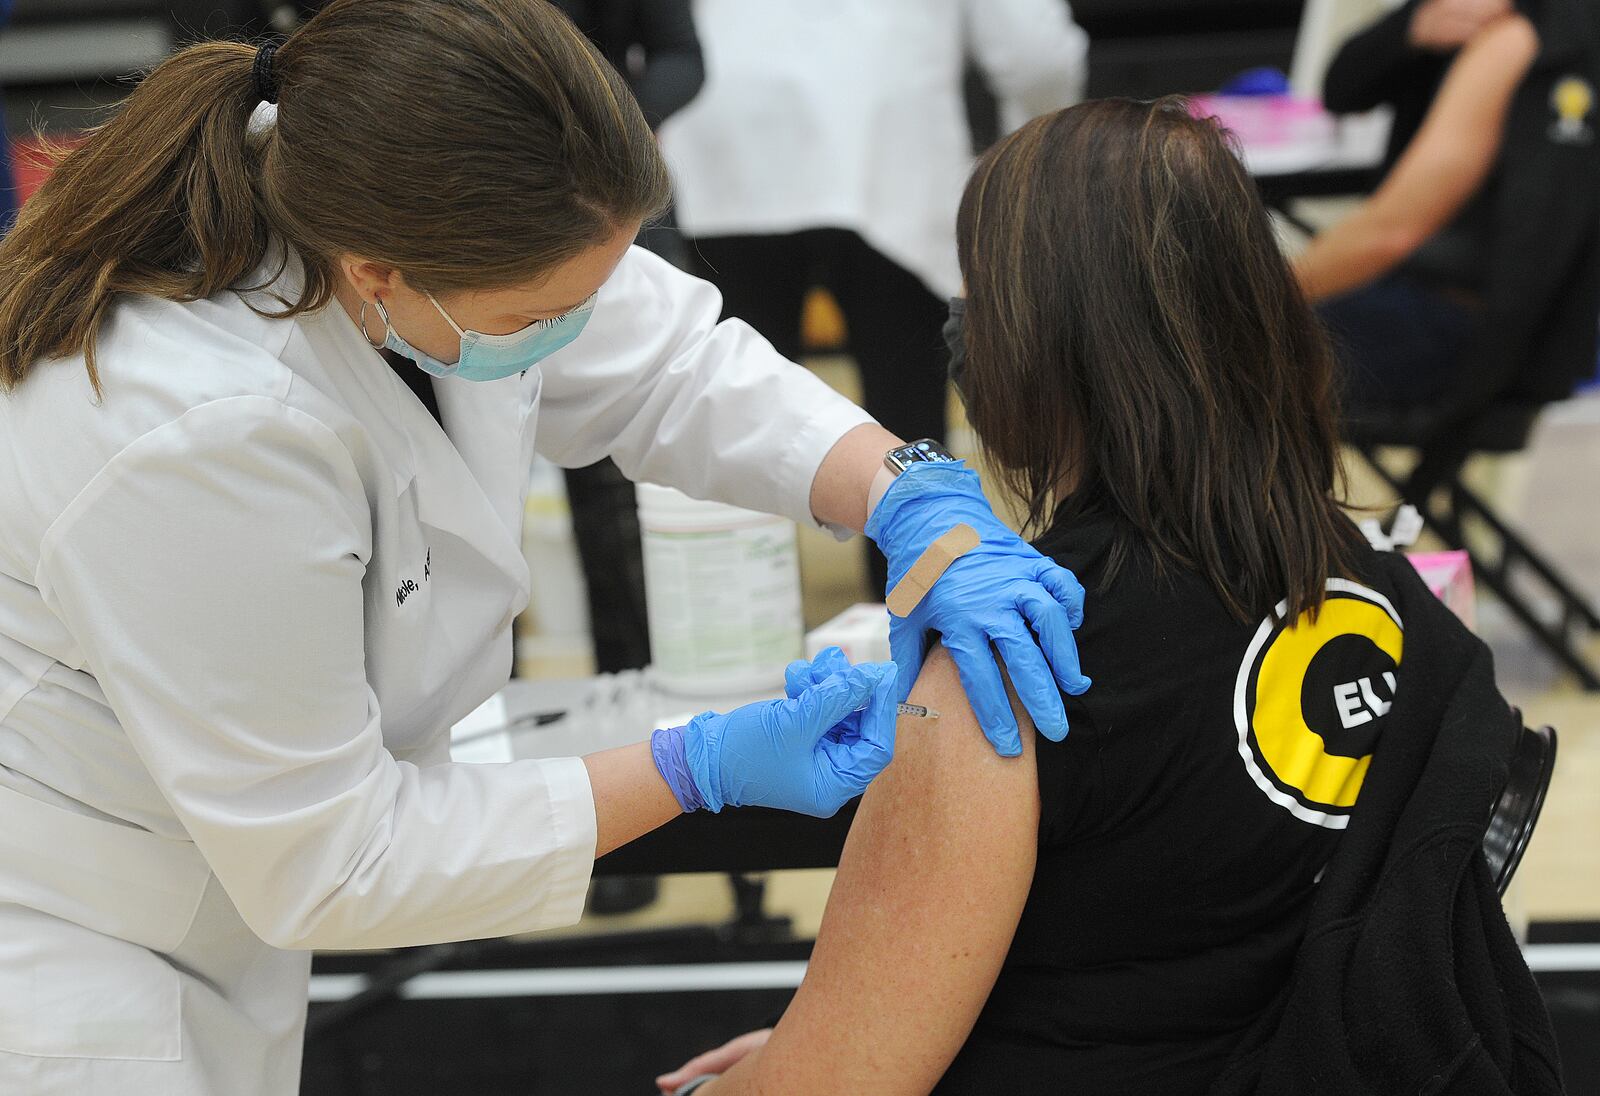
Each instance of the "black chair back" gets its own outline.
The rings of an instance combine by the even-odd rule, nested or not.
[[[1557,745],[1557,736],[1554,727],[1545,726],[1537,729],[1523,728],[1513,749],[1507,781],[1491,816],[1484,840],[1484,849],[1498,892],[1504,895],[1527,847],[1539,818],[1553,774]]]

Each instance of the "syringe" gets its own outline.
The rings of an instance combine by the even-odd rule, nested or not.
[[[924,706],[904,703],[897,705],[897,711],[899,715],[910,716],[916,718],[935,720],[939,719],[939,713]]]

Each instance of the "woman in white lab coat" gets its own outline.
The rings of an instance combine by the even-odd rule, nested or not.
[[[448,727],[507,681],[511,624],[530,588],[517,537],[528,465],[536,448],[566,466],[613,456],[624,470],[698,495],[870,532],[910,590],[891,629],[896,663],[914,670],[933,631],[957,654],[987,732],[1005,754],[1021,752],[993,649],[1046,734],[1066,733],[1058,689],[1084,689],[1070,630],[1081,618],[1081,588],[995,521],[968,471],[923,460],[737,323],[717,324],[717,293],[627,244],[665,195],[665,173],[648,129],[620,80],[552,8],[522,0],[338,0],[275,50],[212,42],[157,67],[108,124],[63,160],[0,247],[0,1093],[289,1095],[297,1087],[310,949],[390,947],[535,930],[577,918],[594,858],[687,810],[756,803],[827,815],[867,784],[892,752],[893,710],[915,673],[860,666],[786,699],[703,716],[633,747],[572,759],[469,766],[448,763]],[[964,554],[939,550],[958,521],[979,534]]]

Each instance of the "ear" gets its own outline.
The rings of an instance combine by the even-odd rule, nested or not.
[[[404,286],[404,279],[396,268],[352,255],[346,254],[339,257],[339,265],[346,278],[364,301],[375,303],[382,297],[389,297]]]

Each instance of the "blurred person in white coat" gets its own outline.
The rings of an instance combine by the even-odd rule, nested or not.
[[[678,217],[701,275],[723,290],[724,314],[746,320],[791,359],[801,355],[801,306],[809,288],[826,285],[841,307],[863,384],[863,406],[890,430],[909,438],[944,435],[947,355],[941,335],[947,299],[960,293],[953,228],[957,203],[975,154],[961,90],[967,61],[973,59],[1002,103],[1002,119],[1008,126],[1078,101],[1085,87],[1087,39],[1064,0],[695,0],[694,15],[706,62],[707,82],[696,100],[662,126],[662,144],[675,181]],[[881,558],[872,554],[872,583],[880,595],[886,577]]]
[[[736,321],[720,322],[716,289],[629,245],[667,191],[657,144],[620,77],[551,6],[519,0],[335,0],[279,46],[201,43],[160,64],[107,122],[62,159],[0,246],[0,1093],[33,1096],[286,1096],[297,1091],[311,949],[388,948],[531,931],[576,920],[595,858],[687,811],[756,804],[827,816],[867,785],[893,753],[894,714],[932,631],[965,652],[974,698],[1004,752],[1021,753],[992,642],[1048,733],[1066,734],[1058,688],[1084,687],[1073,644],[1082,588],[997,523],[968,471],[898,455],[908,447]],[[701,716],[634,745],[573,758],[476,765],[449,762],[449,728],[508,681],[513,617],[527,604],[531,576],[518,537],[534,451],[570,467],[612,456],[625,471],[704,497],[849,529],[868,528],[903,574],[960,520],[983,534],[891,628],[900,661],[843,669],[786,697]]]

